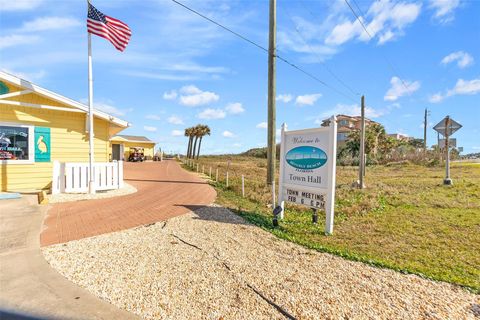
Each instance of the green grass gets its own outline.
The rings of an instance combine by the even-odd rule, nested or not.
[[[454,283],[480,294],[480,164],[457,163],[452,165],[451,174],[454,186],[443,186],[444,168],[438,167],[429,168],[415,165],[399,165],[367,167],[366,190],[358,190],[351,187],[352,182],[356,180],[356,168],[338,167],[335,212],[334,235],[325,237],[323,215],[317,225],[311,224],[311,211],[298,206],[287,205],[285,217],[278,228],[273,229],[271,209],[267,207],[271,196],[265,182],[265,160],[246,157],[202,157],[200,161],[200,171],[204,165],[206,174],[212,165],[212,173],[218,166],[220,183],[213,183],[218,193],[217,202],[233,210],[250,222],[271,232],[279,237],[319,251],[332,253],[347,258],[408,273],[413,273],[432,279]],[[229,171],[230,181],[229,189],[225,185],[225,172],[228,160],[232,160]],[[246,197],[242,199],[240,178],[244,173],[246,181]]]

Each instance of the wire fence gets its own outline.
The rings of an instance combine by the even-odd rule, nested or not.
[[[359,178],[358,166],[336,165],[336,209],[346,214],[366,213],[382,205],[386,196],[395,200],[399,193],[410,193],[410,189],[414,185],[419,185],[415,190],[422,188],[431,188],[442,184],[445,170],[445,166],[427,166],[399,163],[395,163],[391,165],[373,165],[366,168],[366,181],[367,189],[360,190],[356,188],[356,183]],[[205,157],[198,160],[188,159],[181,159],[185,167],[191,171],[203,174],[220,187],[234,193],[235,195],[255,202],[266,207],[272,205],[272,186],[266,183],[266,164],[264,159],[255,159],[244,157],[231,158],[227,157],[218,158],[212,157]],[[460,162],[452,165],[452,179],[459,185],[467,185],[472,182],[471,172],[470,168],[473,164]],[[471,207],[471,200],[467,194],[457,197],[467,205]],[[278,191],[278,169],[275,178],[276,184],[274,189]],[[294,204],[289,205],[303,211]],[[412,199],[417,196],[412,194]]]

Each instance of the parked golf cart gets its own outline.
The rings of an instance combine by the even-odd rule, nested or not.
[[[145,159],[144,152],[144,148],[142,147],[131,147],[130,150],[130,154],[128,160],[128,161],[133,162],[143,162]]]

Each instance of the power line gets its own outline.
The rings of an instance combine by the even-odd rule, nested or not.
[[[191,8],[176,0],[172,0],[172,1],[190,11],[207,20],[231,33],[255,46],[260,49],[268,53],[268,49],[265,48],[251,40],[236,32],[224,26],[210,18],[195,10]]]
[[[363,28],[372,41],[373,37],[369,32],[367,28],[360,17],[355,11],[348,1],[349,0],[344,0],[352,12]],[[405,82],[402,78],[399,73],[393,65],[387,58],[383,53],[381,53],[383,57],[394,73],[395,74],[399,75],[401,77],[399,77],[404,87],[405,87],[408,93],[410,90]],[[355,0],[352,0],[363,16],[365,15],[359,7]]]
[[[216,25],[221,28],[231,33],[245,41],[264,51],[268,53],[268,49],[251,40],[237,32],[236,32],[229,28],[219,23],[199,12],[176,0],[171,0],[175,3],[179,5],[197,15]],[[320,83],[331,90],[336,92],[338,94],[343,96],[352,101],[356,101],[341,91],[331,86],[311,73],[301,68],[288,60],[277,54],[276,57],[293,68],[296,69],[314,80]]]
[[[309,49],[312,54],[315,54],[321,61],[322,57],[317,53],[313,49],[301,33],[293,19],[288,9],[285,7],[287,15],[292,22],[294,26],[294,28],[296,32],[305,44]],[[359,96],[360,94],[354,90],[349,86],[334,73],[325,62],[320,61],[321,66],[325,68],[330,74],[332,76],[341,84],[347,89],[355,95]]]

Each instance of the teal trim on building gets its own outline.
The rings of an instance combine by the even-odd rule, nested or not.
[[[6,84],[1,81],[0,82],[0,95],[6,94],[9,93],[9,89],[6,85]]]
[[[51,162],[51,153],[50,155],[51,145],[50,128],[44,127],[35,127],[34,130],[35,155],[35,162]]]

